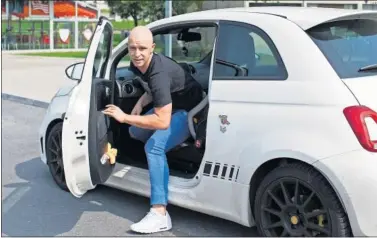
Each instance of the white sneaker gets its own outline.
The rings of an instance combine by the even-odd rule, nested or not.
[[[149,212],[142,220],[137,223],[131,225],[130,227],[132,231],[140,233],[152,233],[170,230],[172,228],[172,224],[170,216],[168,212],[166,210],[166,215],[163,215],[157,212],[153,209],[152,208]]]

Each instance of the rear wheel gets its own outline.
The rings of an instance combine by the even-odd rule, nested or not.
[[[56,184],[63,190],[68,191],[67,185],[66,184],[64,170],[62,154],[62,127],[63,123],[60,122],[53,126],[53,127],[48,135],[46,142],[46,151],[47,163],[50,172]]]
[[[341,236],[343,237],[351,235],[351,229],[347,217],[337,196],[325,179],[319,172],[308,166],[296,163],[278,167],[270,172],[262,181],[257,191],[254,207],[254,212],[258,230],[261,236],[299,236],[322,237]]]

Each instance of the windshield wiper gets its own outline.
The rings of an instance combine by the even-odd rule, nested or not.
[[[362,72],[374,70],[377,70],[377,64],[373,64],[371,65],[370,65],[363,67],[358,70],[358,72]]]

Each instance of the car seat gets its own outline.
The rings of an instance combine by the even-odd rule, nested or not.
[[[232,32],[232,36],[237,36],[232,38],[224,37],[218,41],[220,42],[216,47],[218,48],[216,56],[216,60],[220,60],[231,63],[235,64],[247,70],[246,76],[250,75],[250,71],[254,68],[256,63],[255,54],[255,50],[254,39],[250,34],[250,30],[243,28],[234,28],[234,31]],[[229,66],[222,65],[216,62],[214,70],[214,76],[236,76],[229,73],[235,70],[229,70]]]

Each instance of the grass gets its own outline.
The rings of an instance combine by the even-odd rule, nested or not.
[[[44,52],[26,53],[21,54],[19,55],[33,56],[50,57],[56,57],[73,58],[85,58],[87,53],[88,52],[85,51],[81,52]]]
[[[114,30],[130,30],[134,27],[134,23],[133,21],[125,20],[123,21],[118,21],[120,22],[115,21],[111,21],[111,22],[113,26]],[[148,23],[146,22],[141,20],[141,22],[139,19],[138,24],[139,25],[145,25]]]
[[[22,53],[18,55],[30,56],[49,57],[69,58],[80,58],[84,60],[85,56],[86,58],[87,51],[78,52],[40,52],[26,53]],[[122,60],[123,61],[130,61],[129,56],[125,56]]]

